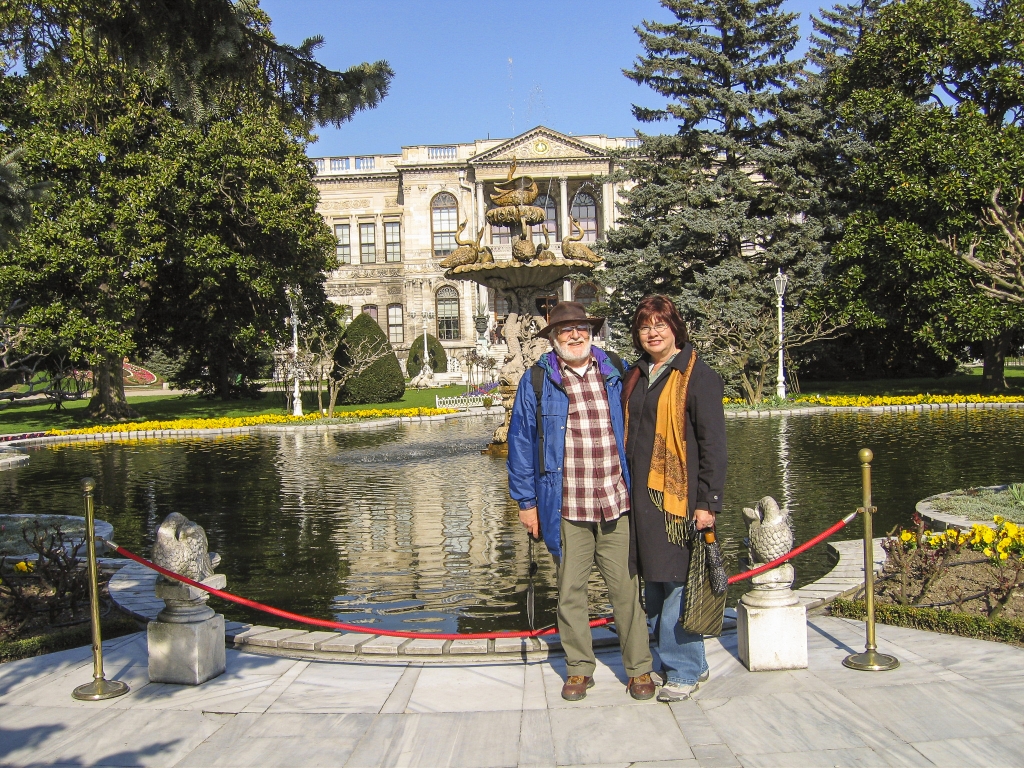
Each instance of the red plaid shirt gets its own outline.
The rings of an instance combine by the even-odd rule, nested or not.
[[[569,400],[566,428],[563,476],[562,517],[568,520],[580,522],[613,521],[629,508],[629,498],[621,467],[613,430],[606,388],[596,362],[592,357],[588,367],[581,376],[560,360],[563,385]]]

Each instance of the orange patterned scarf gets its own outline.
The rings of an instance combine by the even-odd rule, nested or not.
[[[686,424],[686,408],[689,382],[696,358],[696,353],[693,349],[686,369],[682,373],[677,369],[670,369],[664,391],[658,402],[653,450],[647,484],[650,497],[655,506],[664,512],[667,537],[669,541],[680,546],[685,545],[689,498],[687,476]]]

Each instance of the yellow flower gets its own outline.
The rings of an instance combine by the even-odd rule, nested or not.
[[[1008,557],[1008,553],[1002,551],[999,555],[999,559],[1002,560],[1006,560]]]
[[[900,533],[900,540],[903,542],[909,542],[915,538],[914,534],[911,531],[905,530]]]
[[[983,551],[983,554],[987,557],[992,557],[994,553],[992,549],[990,547],[986,547]]]
[[[1002,524],[1005,520],[1005,518],[999,515],[994,515],[993,520],[996,524],[997,525],[1002,525]]]
[[[27,561],[22,561],[14,564],[14,571],[21,573],[28,573],[34,571],[34,564]]]

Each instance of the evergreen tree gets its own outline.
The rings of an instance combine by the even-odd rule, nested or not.
[[[812,322],[802,305],[804,296],[821,282],[816,242],[821,224],[808,217],[808,189],[792,170],[781,136],[792,116],[783,114],[802,62],[787,59],[798,39],[795,14],[781,12],[781,0],[662,0],[677,19],[670,23],[644,22],[637,31],[645,52],[625,75],[670,99],[663,109],[634,108],[635,117],[644,122],[675,120],[679,125],[675,135],[641,135],[641,147],[623,160],[624,176],[636,183],[625,195],[620,228],[609,234],[606,281],[617,289],[611,298],[614,317],[623,325],[642,296],[653,291],[671,295],[687,318],[704,355],[726,378],[734,395],[740,390],[751,403],[761,399],[767,374],[778,349],[774,317],[775,297],[770,279],[781,267],[790,276],[789,305],[801,305],[788,315],[791,330],[787,342],[797,344],[824,333],[824,324]]]

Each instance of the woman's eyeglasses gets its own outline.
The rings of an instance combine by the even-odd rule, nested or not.
[[[641,336],[647,336],[656,331],[659,335],[664,335],[669,329],[668,325],[664,323],[659,323],[652,326],[641,326],[638,330],[638,334]]]

